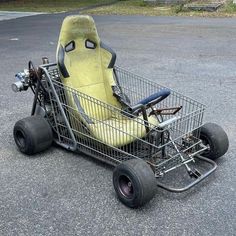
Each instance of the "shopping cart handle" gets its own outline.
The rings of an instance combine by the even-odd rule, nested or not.
[[[141,104],[147,106],[155,105],[156,104],[168,97],[170,94],[171,93],[169,89],[165,88],[166,89],[161,89],[159,92],[155,93],[144,99],[138,102],[137,104]]]

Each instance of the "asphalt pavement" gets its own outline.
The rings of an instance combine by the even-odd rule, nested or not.
[[[119,16],[94,16],[101,39],[116,51],[118,57],[117,64],[131,71],[149,78],[205,103],[208,107],[205,117],[205,121],[215,122],[222,126],[228,134],[230,142],[230,148],[227,154],[218,161],[219,166],[216,172],[206,180],[186,193],[174,194],[158,188],[155,198],[142,208],[133,210],[122,205],[116,197],[112,184],[112,168],[88,157],[68,152],[58,147],[53,147],[49,150],[33,157],[25,156],[18,151],[13,140],[12,129],[16,121],[31,114],[32,96],[30,92],[16,94],[12,92],[10,86],[14,79],[15,73],[27,67],[28,59],[40,65],[42,56],[48,56],[53,63],[54,59],[61,22],[68,13],[47,15],[38,15],[3,21],[0,21],[0,81],[1,85],[0,96],[0,235],[112,235],[220,235],[235,235],[236,229],[236,162],[235,158],[236,150],[235,136],[236,132],[236,31],[235,18],[206,18]]]

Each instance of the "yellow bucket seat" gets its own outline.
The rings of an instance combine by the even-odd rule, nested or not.
[[[69,16],[64,19],[61,29],[57,51],[57,62],[63,84],[72,88],[78,91],[86,96],[87,95],[119,109],[123,106],[114,95],[112,87],[117,85],[113,77],[113,67],[115,63],[116,57],[115,53],[101,42],[98,36],[95,24],[93,18],[88,16],[77,15],[79,16]],[[83,96],[78,96],[74,93],[66,92],[67,102],[76,112],[75,116],[83,122],[89,130],[92,136],[103,143],[112,146],[119,147],[132,142],[137,138],[141,138],[146,135],[146,131],[142,117],[132,118],[126,117],[121,114],[112,112],[112,109],[107,109],[102,105],[84,98]],[[156,118],[152,116],[148,118],[150,123],[154,126],[158,123]]]

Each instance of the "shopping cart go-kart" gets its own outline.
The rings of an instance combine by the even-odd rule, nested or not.
[[[114,188],[120,201],[129,207],[138,207],[144,205],[154,196],[157,186],[173,192],[182,192],[197,184],[213,172],[217,166],[214,160],[225,154],[228,149],[228,137],[222,128],[216,124],[210,123],[203,124],[204,105],[175,91],[115,66],[116,56],[115,52],[107,46],[99,39],[93,19],[88,16],[68,16],[63,22],[59,38],[56,63],[49,63],[48,58],[43,58],[43,64],[36,69],[30,60],[28,68],[16,75],[17,81],[11,86],[15,92],[24,91],[30,88],[34,94],[31,116],[17,121],[14,127],[14,138],[17,146],[22,153],[30,155],[43,151],[50,147],[53,142],[70,151],[83,153],[115,166],[113,174],[113,182]]]

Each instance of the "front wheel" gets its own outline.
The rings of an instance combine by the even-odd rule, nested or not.
[[[226,133],[223,129],[223,128],[218,125],[214,123],[205,123],[200,129],[200,139],[202,140],[203,144],[207,146],[209,148],[201,154],[203,155],[203,156],[213,160],[215,160],[220,157],[224,155],[227,151],[229,146],[229,142],[228,137]]]
[[[145,161],[137,159],[131,159],[133,160],[128,160],[122,163],[116,167],[113,173],[113,182],[114,188],[120,201],[127,206],[132,208],[136,208],[142,206],[154,197],[156,188],[156,180],[153,172],[151,168]]]

